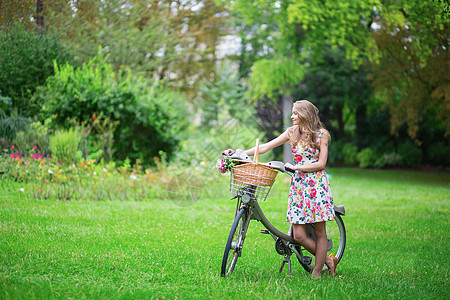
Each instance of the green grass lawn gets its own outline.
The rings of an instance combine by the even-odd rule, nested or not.
[[[234,215],[235,202],[227,200],[228,180],[224,176],[217,185],[204,190],[203,196],[196,203],[154,199],[143,202],[88,202],[29,199],[20,192],[21,184],[2,178],[0,191],[0,299],[33,298],[65,298],[186,299],[197,298],[208,299],[233,298],[242,299],[377,298],[400,298],[447,299],[449,294],[449,246],[450,173],[421,173],[394,171],[373,171],[353,169],[330,169],[332,189],[336,204],[344,204],[346,209],[347,248],[334,278],[327,276],[315,281],[294,260],[292,275],[287,275],[287,268],[278,273],[283,258],[275,253],[273,240],[268,236],[259,234],[262,224],[251,222],[243,253],[232,275],[225,278],[220,277],[220,266],[225,244]],[[270,221],[280,229],[287,230],[285,219],[288,183],[283,179],[287,177],[280,174],[269,199],[261,205]]]

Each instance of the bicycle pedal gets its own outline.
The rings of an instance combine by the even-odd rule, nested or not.
[[[312,262],[312,257],[307,256],[303,256],[303,264],[308,265],[310,265]]]
[[[270,234],[270,232],[269,231],[265,229],[261,229],[260,232],[262,234]]]

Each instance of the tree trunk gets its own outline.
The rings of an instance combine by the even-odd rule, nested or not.
[[[337,112],[336,112],[339,129],[338,127],[338,136],[339,138],[343,138],[345,134],[344,127],[343,110],[343,105],[341,104],[337,104],[336,107]]]
[[[44,0],[37,0],[36,3],[36,23],[39,28],[44,28]]]
[[[292,125],[291,123],[290,116],[292,112],[292,110],[293,100],[291,95],[287,96],[288,95],[282,95],[282,100],[283,122],[283,130],[284,130]],[[287,142],[283,146],[283,159],[285,163],[288,162],[293,163],[293,161],[291,147]]]

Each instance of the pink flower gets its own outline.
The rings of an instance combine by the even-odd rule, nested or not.
[[[14,149],[14,145],[12,145],[11,148]]]
[[[39,160],[40,159],[43,159],[42,155],[38,155]]]
[[[37,145],[33,146],[33,150],[34,149],[38,148],[35,146]]]
[[[50,154],[47,154],[48,159],[50,156]]]

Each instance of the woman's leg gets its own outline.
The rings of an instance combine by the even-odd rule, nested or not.
[[[327,241],[325,222],[320,222],[318,223],[314,223],[314,231],[316,238],[317,242],[307,236],[306,231],[306,224],[294,224],[293,227],[294,239],[299,243],[309,252],[315,256],[315,267],[312,276],[320,277],[321,271],[325,262],[329,270],[334,270],[334,262],[331,258],[326,255],[328,246],[328,239]]]
[[[316,242],[307,236],[306,231],[306,224],[293,224],[293,229],[294,239],[301,245],[309,252],[314,255],[315,255],[316,249]]]
[[[328,240],[327,239],[325,222],[314,223],[314,233],[316,237],[316,242],[315,265],[314,270],[312,276],[316,277],[320,277],[325,262],[327,257]],[[332,259],[330,258],[328,259],[331,260],[331,264],[333,264]]]

